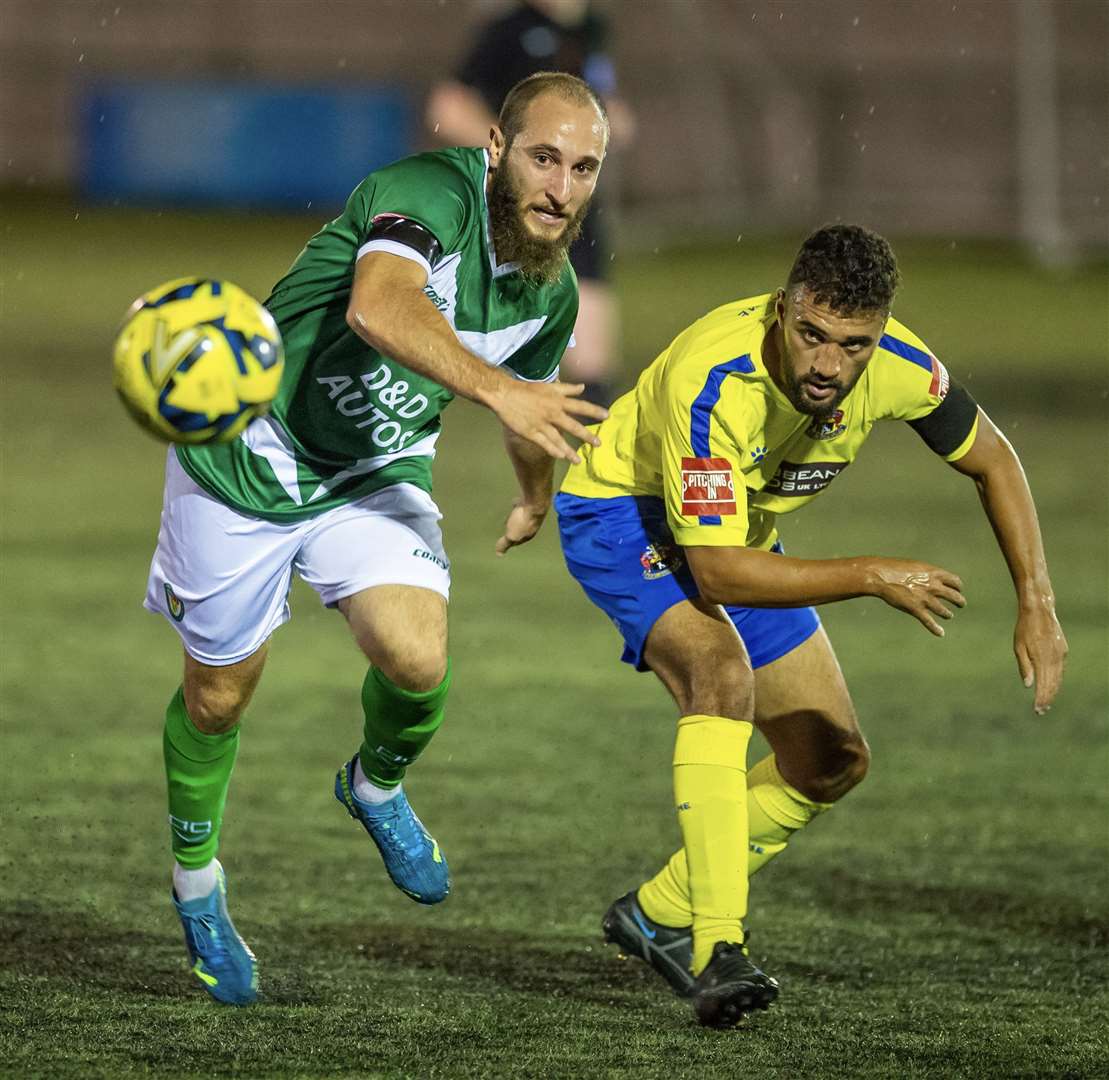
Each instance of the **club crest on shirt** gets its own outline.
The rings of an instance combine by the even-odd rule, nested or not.
[[[829,417],[814,417],[806,431],[806,435],[813,440],[827,440],[835,438],[844,432],[847,426],[843,421],[844,411],[837,408]]]
[[[640,556],[640,562],[643,568],[642,577],[647,580],[657,579],[672,573],[682,565],[683,560],[677,545],[658,543],[651,542]]]
[[[174,621],[181,622],[185,612],[185,605],[175,593],[172,586],[168,583],[164,583],[164,591],[169,612]]]

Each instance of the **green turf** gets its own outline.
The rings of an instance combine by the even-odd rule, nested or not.
[[[491,419],[465,403],[450,412],[437,477],[455,580],[452,617],[455,681],[447,724],[408,785],[414,803],[451,858],[456,890],[440,909],[420,909],[391,888],[360,832],[329,794],[334,770],[358,744],[361,661],[338,619],[298,586],[292,623],[276,635],[269,669],[247,720],[223,840],[237,922],[260,957],[264,1003],[245,1011],[214,1008],[190,980],[169,899],[160,715],[178,677],[179,651],[170,627],[138,609],[159,511],[161,450],[127,420],[108,388],[107,355],[115,321],[133,295],[165,278],[195,271],[225,275],[260,293],[297,251],[312,221],[89,211],[47,202],[6,204],[0,323],[3,344],[0,629],[4,777],[0,853],[0,1072],[7,1076],[774,1077],[1109,1076],[1107,846],[1105,273],[1094,269],[1063,279],[1035,272],[1003,249],[904,244],[904,316],[962,374],[969,373],[1023,456],[1039,503],[1072,658],[1058,706],[1036,719],[1010,656],[1012,593],[969,484],[933,460],[911,431],[885,429],[829,496],[784,526],[794,554],[878,552],[930,558],[963,574],[970,602],[942,642],[874,601],[824,611],[875,755],[871,778],[754,882],[755,951],[784,985],[779,1006],[734,1033],[703,1032],[645,970],[599,947],[597,920],[609,901],[656,868],[678,838],[668,795],[673,712],[654,681],[617,665],[617,636],[563,573],[553,531],[501,561],[491,551],[512,490]],[[790,244],[744,243],[731,250],[653,254],[619,267],[629,370],[713,303],[772,286],[785,270]]]

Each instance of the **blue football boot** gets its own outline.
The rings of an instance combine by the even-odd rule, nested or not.
[[[379,850],[389,877],[400,890],[419,903],[431,905],[444,900],[450,891],[449,869],[437,843],[428,833],[411,808],[403,791],[384,804],[376,805],[361,801],[354,793],[354,770],[357,755],[337,772],[335,784],[335,795],[352,817],[363,825]]]
[[[219,1002],[235,1005],[251,1004],[256,998],[258,982],[256,959],[236,930],[229,915],[226,902],[227,888],[222,866],[216,861],[217,885],[206,897],[182,902],[173,894],[173,902],[182,923],[187,948],[192,965],[191,971],[204,985],[208,993]]]

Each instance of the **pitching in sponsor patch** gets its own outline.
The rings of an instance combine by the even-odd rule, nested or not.
[[[682,457],[681,462],[682,516],[733,515],[737,512],[732,463],[727,458],[707,457]]]

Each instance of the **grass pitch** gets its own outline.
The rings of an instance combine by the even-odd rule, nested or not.
[[[513,490],[492,421],[464,402],[450,410],[436,479],[455,576],[452,622],[455,681],[447,724],[410,778],[411,799],[450,857],[456,890],[443,906],[423,910],[392,889],[361,832],[330,795],[333,772],[358,743],[361,659],[338,619],[298,585],[292,623],[276,635],[268,672],[247,718],[222,841],[236,922],[259,956],[264,1002],[246,1011],[215,1007],[191,980],[170,902],[160,737],[162,710],[180,675],[177,636],[139,608],[159,510],[162,452],[124,417],[109,388],[108,349],[116,320],[136,293],[181,273],[220,274],[264,295],[316,222],[73,210],[59,203],[8,204],[2,303],[3,538],[0,614],[4,778],[0,854],[0,1072],[7,1076],[570,1077],[1109,1076],[1107,846],[1105,273],[1093,270],[1061,281],[1027,269],[1011,251],[903,245],[906,286],[899,312],[970,385],[1020,450],[1037,497],[1072,660],[1055,710],[1037,719],[1011,659],[1012,590],[970,485],[935,460],[909,430],[885,429],[830,494],[783,525],[794,554],[890,553],[925,557],[962,573],[970,602],[940,642],[876,601],[837,605],[823,611],[875,754],[871,778],[753,881],[754,951],[784,986],[779,1006],[731,1033],[706,1032],[646,969],[601,948],[597,921],[610,900],[651,873],[679,840],[668,797],[673,714],[660,686],[618,665],[619,639],[563,572],[553,529],[501,561],[491,551]],[[774,286],[786,271],[792,243],[647,257],[619,270],[629,377],[683,325],[718,302]]]

